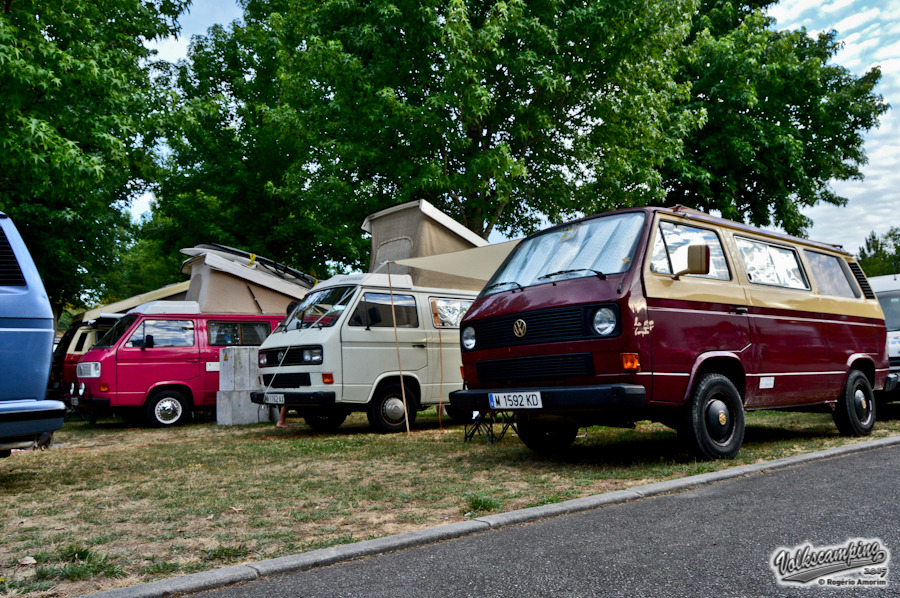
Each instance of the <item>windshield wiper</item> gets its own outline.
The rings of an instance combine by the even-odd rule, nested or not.
[[[522,285],[515,281],[501,281],[503,282],[498,282],[490,285],[485,288],[484,291],[487,291],[494,288],[505,285],[516,285],[520,290],[525,288]]]
[[[556,276],[573,273],[580,272],[585,272],[585,271],[594,273],[599,279],[604,280],[607,278],[605,274],[599,271],[588,268],[580,268],[578,269],[573,269],[563,270],[547,274],[541,276],[536,280],[540,280]]]

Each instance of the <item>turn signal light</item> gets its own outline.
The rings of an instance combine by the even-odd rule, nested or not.
[[[108,392],[109,390],[109,385],[104,383],[99,384],[99,388],[100,392]]]
[[[331,373],[324,373],[322,374],[323,384],[333,384],[334,382],[333,374]]]
[[[622,353],[621,356],[623,369],[626,371],[630,371],[637,372],[641,370],[638,354],[634,353]]]

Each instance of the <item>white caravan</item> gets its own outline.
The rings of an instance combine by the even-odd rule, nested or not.
[[[382,433],[406,430],[406,412],[411,425],[418,410],[440,405],[449,406],[448,393],[462,388],[459,323],[478,292],[469,290],[415,287],[410,275],[367,274],[336,276],[315,286],[259,348],[259,372],[264,391],[251,393],[253,403],[288,407],[298,411],[309,425],[318,431],[331,431],[340,426],[351,411],[365,411],[373,428]],[[450,412],[451,419],[462,421],[464,415]]]

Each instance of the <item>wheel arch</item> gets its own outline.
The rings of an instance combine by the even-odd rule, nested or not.
[[[845,378],[845,384],[852,370],[860,370],[867,378],[873,389],[875,388],[875,384],[876,370],[874,362],[869,355],[863,354],[852,354],[847,361],[847,370]]]
[[[366,403],[368,404],[386,387],[395,384],[401,384],[401,376],[397,373],[390,373],[381,376],[373,386]],[[421,384],[416,375],[404,373],[402,377],[403,384],[406,389],[412,389],[415,393],[417,401],[417,407],[421,407]]]
[[[739,392],[742,403],[746,404],[746,374],[742,363],[736,354],[728,352],[712,352],[700,356],[694,364],[682,401],[682,405],[687,403],[697,383],[707,373],[718,373],[728,378]]]
[[[186,385],[177,383],[159,383],[159,384],[152,386],[145,397],[143,405],[146,405],[149,401],[162,392],[171,391],[175,391],[182,395],[189,407],[193,410],[194,404],[194,399],[190,387]]]

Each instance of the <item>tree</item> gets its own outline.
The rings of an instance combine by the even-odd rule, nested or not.
[[[682,132],[698,123],[698,115],[671,109],[677,98],[686,99],[687,87],[673,82],[676,52],[688,33],[693,0],[611,0],[587,3],[568,0],[550,2],[451,0],[375,0],[360,2],[326,1],[292,3],[283,13],[270,13],[268,20],[278,39],[279,101],[269,106],[268,121],[279,126],[289,165],[286,180],[276,184],[278,195],[288,201],[314,197],[316,213],[325,219],[355,223],[374,210],[414,199],[427,199],[485,238],[496,228],[508,234],[533,230],[542,214],[556,221],[584,213],[662,199],[658,168],[663,158],[680,152]],[[247,8],[265,3],[247,0]]]
[[[879,237],[873,230],[865,239],[864,246],[859,248],[858,256],[860,264],[867,276],[876,276],[900,273],[900,227],[891,227],[885,235]]]
[[[0,7],[0,97],[4,106],[0,114],[0,209],[14,218],[38,267],[56,315],[65,304],[80,304],[101,294],[103,277],[115,259],[117,247],[131,231],[127,205],[140,188],[152,160],[143,144],[153,107],[149,104],[149,51],[143,42],[177,32],[177,18],[189,0],[6,0]]]
[[[323,276],[329,269],[331,259],[354,265],[363,263],[365,248],[357,220],[328,218],[318,210],[319,198],[309,193],[279,194],[275,188],[283,184],[292,156],[278,122],[265,116],[276,108],[281,96],[274,34],[267,18],[273,11],[286,10],[290,1],[244,2],[244,18],[226,26],[212,26],[204,36],[195,36],[189,48],[188,59],[170,67],[157,79],[157,86],[167,91],[169,99],[161,133],[167,148],[158,174],[152,218],[142,225],[141,238],[150,243],[144,247],[158,261],[177,265],[177,249],[207,242],[215,242],[241,248]]]
[[[692,52],[683,53],[677,80],[692,87],[691,98],[676,108],[706,112],[706,125],[686,132],[683,155],[668,158],[662,171],[667,203],[680,203],[708,211],[719,210],[725,217],[762,226],[774,224],[793,234],[804,234],[810,222],[800,209],[822,202],[843,206],[847,199],[836,194],[829,183],[833,180],[863,179],[860,169],[867,161],[863,146],[863,134],[877,125],[888,106],[874,90],[881,76],[877,67],[856,78],[845,68],[830,62],[841,46],[834,31],[823,32],[813,39],[804,28],[798,31],[774,31],[774,21],[763,13],[773,0],[747,0],[735,3],[725,0],[705,0],[695,18],[689,43]]]

